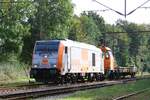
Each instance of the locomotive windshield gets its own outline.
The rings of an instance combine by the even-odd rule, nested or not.
[[[59,41],[53,40],[49,41],[37,41],[35,45],[33,57],[33,62],[32,60],[33,67],[40,68],[55,68],[57,63],[58,53]]]
[[[37,42],[35,48],[35,52],[33,53],[37,54],[41,55],[39,54],[45,54],[52,55],[54,56],[52,57],[57,56],[58,50],[58,48],[59,42],[53,41],[49,42]]]

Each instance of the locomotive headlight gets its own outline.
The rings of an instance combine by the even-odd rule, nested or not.
[[[33,65],[34,68],[37,68],[39,66],[37,65]]]
[[[47,58],[49,56],[45,55],[44,58]]]
[[[56,65],[54,65],[52,66],[56,68]]]

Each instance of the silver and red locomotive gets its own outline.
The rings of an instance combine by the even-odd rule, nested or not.
[[[37,41],[34,48],[32,62],[32,67],[30,73],[30,77],[35,79],[36,81],[41,82],[50,82],[63,83],[71,82],[72,83],[79,81],[99,81],[104,80],[104,74],[108,74],[109,79],[110,78],[114,78],[114,76],[117,72],[117,75],[122,75],[121,70],[122,72],[124,71],[120,69],[115,66],[114,62],[114,58],[110,49],[106,47],[96,48],[98,47],[88,44],[74,41],[66,39],[67,40],[47,40]],[[136,70],[130,70],[127,74],[132,74],[132,76],[135,75]]]

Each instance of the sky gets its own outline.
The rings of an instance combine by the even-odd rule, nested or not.
[[[126,20],[130,22],[133,22],[139,24],[150,24],[150,8],[146,9],[142,8],[138,9],[136,11],[129,15],[125,18],[125,17],[120,15],[115,12],[110,10],[104,12],[100,11],[102,12],[98,12],[96,13],[103,17],[106,23],[111,24],[115,24],[115,22],[119,19]],[[97,3],[92,0],[72,0],[72,3],[75,5],[74,9],[74,13],[79,16],[81,12],[85,11],[98,10],[103,10],[108,9],[103,6]],[[120,12],[124,14],[124,2],[125,0],[96,0],[99,2],[110,7],[111,8]],[[148,0],[126,0],[127,10],[125,11],[128,13],[142,4]],[[149,2],[142,6],[143,7],[150,7],[150,0]]]

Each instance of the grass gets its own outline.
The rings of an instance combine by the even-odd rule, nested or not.
[[[28,80],[29,72],[27,69],[27,65],[19,63],[20,62],[8,62],[10,63],[6,62],[8,63],[0,63],[0,78],[1,76],[0,81],[0,86],[4,85],[2,84],[7,84],[11,83],[20,82]]]
[[[95,89],[90,90],[82,91],[77,92],[72,95],[68,97],[63,98],[62,100],[112,100],[112,98],[116,98],[116,97],[131,93],[135,91],[141,90],[146,88],[150,88],[150,79],[144,79],[146,80],[141,80],[127,84],[115,85],[116,86],[106,87]]]
[[[149,90],[147,91],[146,91],[137,95],[131,96],[130,98],[124,99],[127,100],[150,100],[150,90]]]

